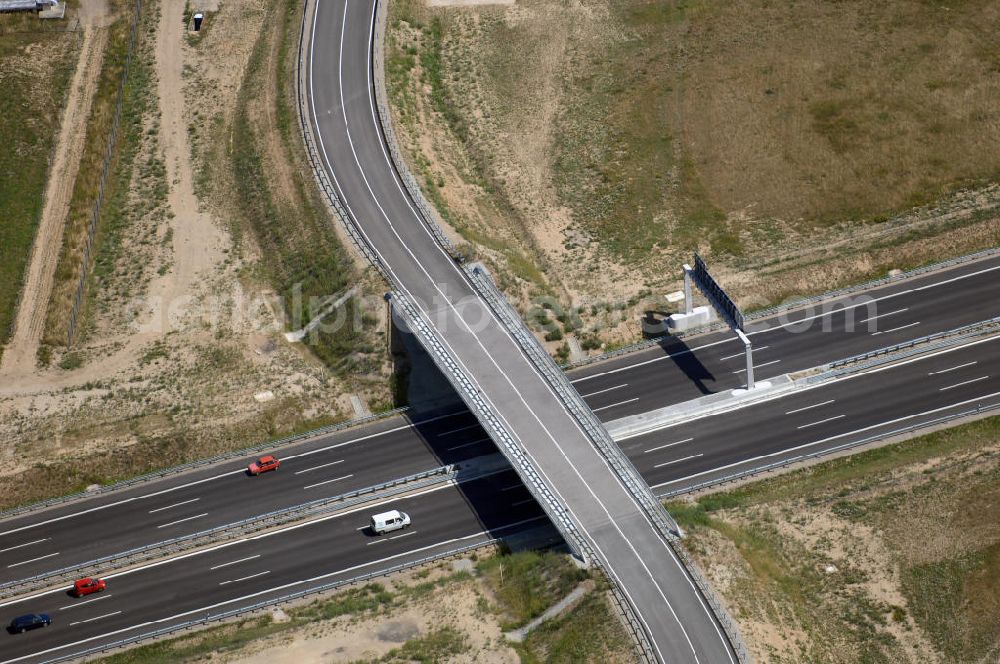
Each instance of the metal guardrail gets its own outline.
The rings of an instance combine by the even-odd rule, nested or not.
[[[745,479],[802,462],[821,458],[828,455],[881,440],[918,431],[959,419],[1000,411],[1000,402],[984,406],[980,404],[974,409],[970,409],[924,422],[873,435],[859,440],[846,443],[807,454],[799,455],[772,463],[754,467],[741,472],[729,474],[693,485],[658,493],[657,498],[664,499],[698,491]]]
[[[357,249],[396,291],[391,295],[395,312],[406,326],[418,337],[432,359],[445,375],[452,375],[454,387],[494,441],[504,450],[514,469],[525,484],[533,489],[533,493],[545,513],[567,541],[583,558],[587,558],[586,542],[576,530],[575,525],[527,459],[513,436],[492,412],[479,390],[458,366],[455,360],[446,349],[435,331],[391,274],[344,206],[337,189],[323,166],[313,133],[309,100],[307,96],[308,84],[305,64],[306,26],[310,21],[311,0],[304,0],[305,11],[299,46],[298,69],[296,80],[299,105],[299,118],[309,160],[321,189],[331,210],[340,221]],[[377,45],[375,51],[376,93],[384,95],[382,75],[383,58],[381,46],[384,35],[386,5],[380,1],[376,33]],[[379,104],[379,115],[385,118],[386,105]],[[435,236],[447,240],[437,227]],[[413,183],[412,178],[403,178],[404,184]],[[390,126],[386,139],[393,139]],[[396,168],[406,168],[397,161]],[[383,132],[386,125],[383,118]]]
[[[546,380],[593,442],[595,446],[675,552],[683,551],[676,541],[679,537],[679,527],[652,493],[648,485],[596,417],[538,341],[526,328],[518,315],[481,266],[473,265],[466,269],[470,279],[483,299],[488,303]],[[725,631],[730,644],[741,662],[750,662],[749,652],[734,622],[691,561],[679,553],[678,556]]]
[[[326,592],[347,586],[367,582],[373,579],[485,548],[497,545],[502,539],[496,538],[484,542],[472,544],[423,557],[417,560],[406,562],[346,579],[332,582],[241,607],[138,634],[122,639],[44,660],[41,664],[53,664],[86,657],[106,652],[151,639],[161,638],[175,633],[214,622],[219,622],[274,606],[298,600],[312,595]]]
[[[809,305],[880,287],[932,272],[993,256],[1000,255],[1000,246],[938,262],[893,276],[888,276],[816,295],[795,299],[791,301],[745,314],[746,321],[755,321],[802,308]],[[609,352],[561,365],[563,369],[568,371],[612,359],[660,345],[665,341],[674,338],[680,339],[726,329],[726,325],[722,323],[713,323],[690,330],[663,335],[631,344]]]
[[[93,207],[88,229],[81,271],[67,325],[67,346],[72,347],[75,340],[76,328],[86,286],[86,282],[89,272],[92,247],[104,197],[107,182],[116,146],[122,111],[123,102],[134,51],[143,2],[136,0],[133,14],[125,63],[117,94],[114,116],[102,165],[98,194]]]
[[[910,349],[922,353],[957,344],[970,338],[994,333],[1000,330],[1000,317],[993,318],[925,336],[890,346],[870,351],[832,362],[826,365],[828,371],[809,378],[813,379],[828,378],[842,373],[846,370],[830,371],[862,363],[857,367],[850,367],[852,372],[869,368],[873,363],[867,363],[873,359],[880,359]],[[893,362],[910,354],[904,354],[898,357],[892,357]],[[944,342],[935,344],[936,340]]]
[[[502,425],[482,398],[479,391],[456,365],[451,355],[444,349],[431,326],[425,326],[414,305],[400,293],[394,293],[396,302],[407,312],[412,331],[412,323],[418,323],[416,334],[424,343],[439,367],[462,383],[463,399],[477,415],[478,419],[505,451],[515,470],[525,484],[532,487],[540,505],[574,550],[583,558],[601,566],[602,562],[592,550],[584,537],[580,534],[560,503],[556,501],[549,487],[541,478],[512,434]],[[385,141],[389,149],[392,163],[409,196],[416,206],[425,225],[439,244],[450,253],[453,246],[438,223],[433,209],[426,200],[415,178],[409,170],[399,148],[393,127],[385,87],[384,74],[385,28],[387,21],[387,0],[378,2],[375,32],[374,63],[375,89],[377,112]],[[612,595],[635,638],[642,658],[651,662],[657,662],[649,635],[620,590],[611,582]]]
[[[144,483],[225,461],[256,454],[320,436],[327,435],[394,416],[409,411],[404,407],[311,430],[279,439],[201,459],[144,474],[90,491],[84,491],[57,497],[4,511],[0,515],[0,521],[16,517],[31,512],[125,489]]]
[[[525,458],[513,437],[493,414],[476,388],[445,349],[433,328],[424,319],[416,306],[398,287],[392,298],[397,313],[414,334],[418,336],[437,366],[446,374],[455,377],[453,384],[487,431],[506,451],[509,458],[517,461],[514,465],[515,470],[524,482],[536,490],[536,496],[541,495],[540,505],[562,534],[572,543],[581,541],[572,522]],[[300,125],[306,145],[310,163],[331,210],[339,219],[355,246],[382,275],[388,283],[395,285],[395,279],[345,208],[335,187],[322,164],[310,122],[310,104],[307,96],[308,84],[305,63],[306,29],[310,16],[310,0],[304,0],[305,11],[299,47],[297,86]],[[380,25],[384,26],[385,4],[379,3]],[[382,40],[385,27],[376,29],[376,38]],[[378,65],[382,62],[381,49],[375,48]],[[375,71],[380,73],[381,67],[376,64]]]
[[[448,465],[331,497],[322,498],[183,536],[151,544],[15,581],[0,584],[0,599],[6,599],[87,576],[98,576],[109,569],[116,569],[163,558],[204,546],[243,537],[281,525],[342,510],[377,499],[381,499],[451,480],[457,476],[457,466]]]

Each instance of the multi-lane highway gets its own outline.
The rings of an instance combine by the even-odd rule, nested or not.
[[[476,481],[429,490],[422,495],[395,501],[391,505],[410,514],[414,525],[405,530],[379,537],[366,530],[369,511],[355,511],[218,546],[213,549],[105,577],[109,586],[103,593],[78,599],[69,596],[65,589],[44,593],[25,601],[0,604],[3,615],[28,611],[49,613],[53,626],[23,634],[0,634],[0,663],[40,661],[143,632],[149,632],[233,607],[278,597],[313,586],[353,577],[407,560],[478,542],[547,523],[547,519],[512,472],[507,471]],[[509,496],[509,502],[496,501],[496,494]]]
[[[57,620],[52,628],[20,636],[1,635],[0,660],[43,659],[42,652],[63,653],[77,645],[111,641],[134,630],[151,629],[223,606],[234,606],[369,568],[546,521],[517,478],[509,473],[393,503],[414,515],[414,529],[391,538],[370,539],[357,529],[367,516],[358,513],[279,531],[164,564],[152,565],[111,578],[111,591],[88,602],[52,593],[1,607],[9,614],[48,610]],[[286,449],[280,473],[260,478],[245,477],[241,464],[232,463],[4,522],[0,528],[0,581],[14,579],[382,481],[496,450],[468,412],[423,418],[414,425],[396,419]],[[1000,358],[991,341],[749,407],[725,417],[706,418],[621,442],[624,449],[650,483],[666,490],[785,456],[846,444],[883,431],[932,419],[975,403],[990,405],[1000,394]],[[372,6],[371,2],[321,2],[316,21],[312,81],[317,85],[315,122],[327,150],[327,164],[357,222],[381,218],[386,223],[364,224],[380,253],[398,252],[386,263],[414,271],[399,283],[421,284],[420,271],[449,292],[434,308],[468,297],[461,274],[448,262],[415,260],[440,250],[415,216],[385,154],[371,102],[370,60]],[[808,309],[751,327],[760,379],[996,315],[999,257],[888,286],[870,294],[872,301],[846,300],[850,313]],[[716,333],[645,351],[573,372],[572,381],[601,418],[611,420],[741,384],[742,353],[730,336]],[[658,586],[657,579],[687,577],[670,567],[673,555],[664,550],[661,570],[646,571],[652,593],[638,601],[668,608],[650,627],[684,659],[701,654],[703,661],[724,661],[732,655],[696,593],[687,588]],[[624,496],[616,494],[592,502],[618,506],[606,519],[587,523],[596,540],[612,541],[616,527],[642,528]],[[540,382],[528,394],[520,417],[537,416],[536,407],[551,400]],[[495,382],[483,381],[489,395],[510,392],[498,375]],[[488,339],[491,352],[509,342],[501,333]],[[419,302],[434,303],[436,292],[412,293]],[[461,328],[462,314],[455,310],[451,323]],[[536,379],[525,362],[524,382]],[[546,436],[543,426],[529,435]]]
[[[647,490],[622,478],[599,449],[585,419],[572,414],[558,391],[562,378],[545,375],[512,330],[482,298],[468,276],[446,252],[408,194],[390,158],[378,115],[372,59],[378,5],[374,0],[317,1],[310,36],[308,78],[311,118],[323,164],[344,209],[345,222],[359,237],[359,243],[392,284],[398,312],[408,316],[469,407],[484,422],[548,514],[576,549],[601,566],[624,599],[624,609],[633,615],[642,640],[660,661],[736,661],[732,648],[709,605],[670,546],[656,519],[662,514]]]
[[[396,418],[362,429],[321,437],[282,450],[280,471],[249,478],[245,463],[231,462],[72,504],[4,521],[0,525],[0,584],[71,566],[141,546],[208,529],[324,497],[333,496],[496,451],[495,447],[470,414],[464,411],[456,414],[431,415],[409,423]]]
[[[411,423],[401,417],[311,440],[281,451],[282,471],[247,481],[244,461],[225,464],[3,522],[0,531],[0,583],[31,576],[327,496],[335,495],[496,451],[492,442],[469,412],[417,415]],[[696,381],[681,368],[687,363],[711,368],[713,390],[739,385],[742,358],[731,358],[736,351],[729,335],[713,334],[690,338],[688,349],[657,347],[569,373],[572,381],[603,421],[613,420],[636,404],[662,403],[664,394],[701,396]],[[694,446],[694,437],[686,435],[659,443],[674,432],[701,428],[699,422],[622,443],[625,450],[649,482],[664,490],[676,487],[660,483],[690,475],[702,482],[713,468],[738,469],[776,459],[762,456],[761,440],[732,435],[716,455],[699,448],[689,460],[667,455]],[[994,279],[1000,260],[972,263],[866,294],[877,302],[900,300],[900,305],[918,309],[918,293],[949,292],[970,306],[980,302],[977,319],[990,316],[990,288],[1000,290],[1000,279]],[[801,342],[790,350],[800,359],[773,365],[801,369],[842,357],[841,344],[847,344],[849,353],[870,349],[875,338],[865,323],[858,325],[852,334],[824,332],[821,318],[805,333],[784,335],[781,319],[760,321],[762,346],[776,346],[767,335]],[[793,447],[806,431],[776,437],[770,426],[767,453]],[[926,317],[945,330],[963,322],[962,310],[946,306],[939,318]],[[863,402],[869,391],[851,386],[874,383],[874,378],[856,378],[837,389],[860,389],[855,399]],[[692,437],[691,444],[646,452],[651,448]],[[889,396],[905,405],[910,393],[900,388]],[[926,397],[936,405],[946,405],[949,392]],[[620,408],[603,404],[611,397],[628,403]],[[910,337],[901,331],[891,334],[890,344]],[[741,430],[742,415],[729,418],[736,430]],[[845,425],[857,421],[853,414],[842,418]],[[842,312],[832,318],[843,330]],[[786,321],[802,319],[798,311]],[[827,337],[839,340],[828,346]],[[908,329],[925,333],[921,326]]]
[[[877,289],[798,310],[781,317],[757,321],[747,327],[753,346],[757,380],[817,366],[832,361],[1000,315],[1000,256],[905,280]],[[606,421],[644,412],[744,384],[746,377],[742,344],[729,332],[701,336],[681,342],[676,341],[571,372],[573,383],[601,419]]]
[[[0,606],[3,619],[29,611],[48,611],[56,617],[53,627],[25,635],[2,635],[2,661],[58,647],[65,651],[119,638],[133,630],[153,629],[203,613],[254,602],[314,584],[411,558],[546,522],[514,474],[499,473],[489,478],[388,503],[412,514],[414,526],[401,537],[376,543],[359,530],[371,509],[307,526],[282,528],[277,534],[247,539],[212,551],[110,578],[110,590],[92,605],[66,597],[64,590]],[[837,381],[720,416],[708,417],[621,442],[623,448],[650,483],[667,490],[703,480],[711,475],[827,447],[842,446],[911,425],[932,422],[950,413],[1000,403],[1000,337]],[[230,496],[243,489],[265,506],[274,494],[305,488],[299,472],[331,462],[326,452],[364,447],[384,438],[380,452],[391,457],[423,445],[413,429],[383,423],[377,433],[344,432],[354,442],[338,447],[312,442],[294,450],[286,467],[269,477],[244,477],[239,466],[205,471],[198,486],[200,511],[232,510]],[[475,442],[479,431],[467,413],[429,422],[422,427],[430,447]],[[135,498],[136,518],[176,502],[157,482],[146,488],[147,498]],[[101,510],[86,512],[94,506],[83,502],[75,506],[76,515],[41,527],[46,535],[66,521],[100,519]],[[39,539],[29,530],[0,533],[0,550]],[[35,546],[40,554],[49,551],[45,542],[3,552],[5,565]],[[24,518],[24,522],[51,519],[52,511]]]

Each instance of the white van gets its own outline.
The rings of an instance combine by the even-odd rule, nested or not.
[[[381,534],[405,528],[410,525],[410,516],[397,510],[392,510],[382,513],[376,514],[371,517],[371,530],[376,534]]]

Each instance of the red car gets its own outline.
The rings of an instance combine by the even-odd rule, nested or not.
[[[272,455],[267,455],[259,458],[248,466],[248,473],[255,476],[269,471],[274,471],[278,469],[280,465],[280,461]]]
[[[97,578],[88,578],[76,580],[73,588],[73,594],[77,597],[82,597],[87,595],[105,590],[106,586],[105,580]]]

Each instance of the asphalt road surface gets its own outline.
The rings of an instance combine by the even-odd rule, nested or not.
[[[410,419],[396,418],[310,440],[281,450],[282,470],[254,479],[243,472],[251,457],[190,472],[0,523],[0,583],[13,581],[251,517],[318,498],[334,496],[440,466],[495,452],[495,447],[470,413],[464,412],[420,413]],[[572,372],[571,379],[604,421],[620,417],[622,410],[601,405],[602,400],[616,399],[653,406],[667,393],[702,395],[697,383],[679,368],[686,363],[712,368],[712,390],[739,385],[742,355],[733,359],[734,343],[722,335],[707,335],[690,340],[691,349],[678,351],[690,357],[670,357],[659,347]],[[624,442],[623,447],[646,478],[659,490],[672,490],[726,473],[776,461],[774,456],[762,456],[745,436],[732,436],[724,459],[697,449],[692,459],[676,461],[645,452],[644,443]],[[967,303],[992,301],[991,288],[1000,288],[995,261],[976,262],[865,294],[878,303],[944,289]],[[799,369],[845,356],[842,347],[826,343],[828,337],[852,342],[849,352],[861,352],[870,339],[881,339],[861,323],[853,335],[826,333],[819,322],[802,333],[783,335],[783,320],[762,321],[763,335],[803,342],[794,351],[800,359],[773,365]],[[795,448],[794,438],[774,437],[768,450]],[[949,330],[961,321],[955,308],[948,307],[943,327]],[[891,396],[905,403],[910,393],[901,389]],[[848,385],[876,385],[872,379],[856,379]],[[732,415],[733,429],[741,429],[742,414]],[[973,319],[988,317],[991,309],[986,304]],[[647,437],[660,441],[668,432],[660,432]],[[688,425],[690,429],[700,428],[701,422]],[[761,378],[771,376],[764,367]]]
[[[306,443],[284,455],[282,471],[259,478],[244,477],[241,463],[222,470],[214,468],[6,522],[0,532],[0,580],[20,578],[123,549],[203,529],[326,495],[332,495],[493,450],[469,414],[458,414],[411,426],[392,419],[373,428]],[[624,442],[623,447],[653,486],[672,488],[799,451],[832,446],[991,399],[998,392],[996,354],[988,346],[920,376],[915,364],[867,376],[854,378],[726,416],[697,421]],[[854,332],[845,330],[844,313],[802,312],[752,329],[760,379],[996,315],[997,258],[893,285],[870,294],[876,301],[854,307]],[[613,419],[741,384],[743,361],[738,344],[727,335],[707,335],[680,345],[657,348],[572,373],[573,381],[602,419]],[[361,15],[340,37],[367,39],[367,31],[371,4],[323,2],[320,11],[324,40],[316,43],[317,50],[335,48],[338,21]],[[387,199],[409,206],[388,170],[378,176],[388,196],[371,195],[365,204],[366,172],[357,165],[354,180],[342,191],[361,191],[361,198],[344,197],[375,219]],[[370,103],[354,84],[345,104],[319,105],[321,135],[337,135],[321,121],[352,105]],[[363,163],[377,163],[377,127],[369,119],[358,128],[370,150]],[[144,609],[130,609],[128,614],[154,617],[160,606],[154,602]],[[60,643],[85,637],[53,628],[45,634],[64,634]],[[47,643],[34,631],[20,643]],[[932,360],[947,364],[960,356],[951,352]],[[78,625],[113,624],[100,617]],[[340,53],[322,56],[324,64],[339,60]],[[483,519],[479,504],[462,503]],[[403,219],[408,213],[402,208],[389,217]],[[936,386],[950,375],[964,379]],[[354,151],[339,145],[338,156]],[[190,592],[201,601],[197,583]]]
[[[735,662],[731,647],[707,604],[662,535],[548,383],[473,288],[464,273],[438,243],[408,197],[388,156],[375,108],[371,62],[377,5],[371,0],[319,1],[312,27],[309,62],[309,88],[312,116],[323,161],[349,217],[388,274],[395,290],[409,296],[474,391],[475,396],[509,433],[554,501],[545,508],[559,514],[560,522],[569,522],[626,597],[659,659],[680,662]]]
[[[66,589],[0,605],[0,621],[28,612],[47,612],[54,616],[54,626],[22,635],[0,634],[0,661],[40,661],[59,652],[70,652],[145,630],[151,630],[225,608],[241,606],[359,573],[547,523],[537,504],[512,472],[504,472],[455,487],[442,487],[426,493],[303,526],[289,526],[274,534],[245,539],[210,551],[108,577],[110,587],[104,594],[78,600],[66,596]],[[621,442],[649,482],[662,487],[695,482],[746,464],[854,442],[909,425],[930,422],[953,412],[1000,403],[1000,338],[990,340],[831,383],[718,416],[708,417]],[[408,512],[413,520],[412,529],[377,539],[361,530],[370,512],[394,508]],[[243,477],[265,497],[270,491]],[[399,445],[413,445],[413,439],[403,438]]]
[[[44,593],[27,600],[0,604],[3,617],[32,612],[49,613],[54,624],[22,634],[0,633],[0,662],[39,661],[141,633],[148,632],[235,607],[259,602],[411,560],[548,523],[543,513],[510,470],[481,480],[438,488],[419,496],[392,501],[383,509],[399,509],[411,515],[412,525],[406,529],[378,536],[367,529],[371,509],[360,510],[238,541],[184,557],[105,577],[108,585],[104,592],[77,599],[68,595],[65,589]],[[510,504],[494,500],[498,492],[511,496]]]
[[[748,334],[754,346],[755,374],[758,381],[965,325],[1000,316],[1000,256],[905,280],[891,285],[792,312],[785,316],[758,321],[748,326]],[[607,421],[655,409],[746,384],[745,363],[742,345],[730,331],[666,342],[660,346],[573,371],[570,380],[602,420]]]

